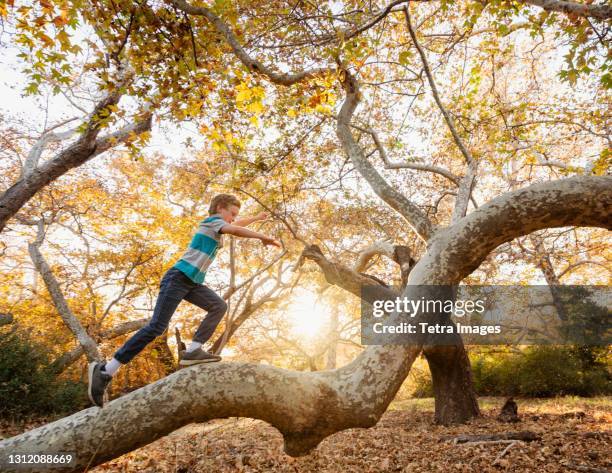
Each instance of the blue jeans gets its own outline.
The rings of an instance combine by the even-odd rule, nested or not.
[[[137,332],[114,354],[114,358],[124,364],[128,363],[153,340],[167,329],[170,320],[180,302],[184,299],[208,312],[206,316],[202,321],[197,330],[193,340],[204,344],[212,335],[227,309],[227,303],[211,289],[204,285],[193,282],[178,269],[172,268],[166,272],[161,281],[159,293],[152,317],[148,324]]]

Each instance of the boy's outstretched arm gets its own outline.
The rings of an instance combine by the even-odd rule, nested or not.
[[[251,238],[260,239],[264,245],[272,245],[281,248],[282,246],[278,241],[261,233],[247,229],[241,226],[237,226],[233,224],[227,224],[221,228],[220,232],[224,234],[228,234],[240,237],[247,238]]]
[[[269,214],[265,212],[260,212],[260,213],[254,216],[249,217],[245,217],[238,219],[233,222],[233,225],[243,227],[245,227],[256,221],[265,220],[269,218]]]

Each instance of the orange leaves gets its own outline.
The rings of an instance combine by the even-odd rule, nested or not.
[[[43,43],[45,47],[49,47],[50,48],[54,46],[55,45],[55,41],[43,32],[39,32],[37,36],[39,40]]]
[[[5,17],[8,15],[8,7],[14,7],[14,0],[0,0],[0,18]]]
[[[259,471],[274,472],[298,471],[303,473],[352,471],[367,472],[385,472],[408,471],[418,473],[441,472],[474,472],[532,471],[569,472],[567,464],[579,464],[594,470],[606,464],[609,434],[606,434],[605,399],[600,398],[590,402],[577,401],[585,406],[587,414],[585,420],[578,422],[566,419],[548,402],[524,401],[530,418],[523,422],[533,429],[542,430],[543,441],[517,444],[495,462],[507,445],[496,443],[462,444],[456,445],[439,440],[446,435],[456,435],[464,433],[496,433],[501,431],[500,424],[494,418],[501,400],[487,397],[487,404],[495,404],[494,408],[487,407],[485,416],[469,425],[445,427],[432,423],[431,399],[411,400],[403,408],[396,405],[383,416],[376,426],[366,429],[347,429],[328,438],[309,454],[302,457],[290,457],[283,452],[283,438],[277,430],[262,421],[246,419],[224,419],[186,426],[144,447],[95,468],[92,473],[154,470],[161,472],[189,471],[195,473],[216,471],[255,472]],[[561,398],[561,411],[571,411],[575,402],[571,398]]]
[[[61,10],[61,14],[52,19],[53,24],[58,28],[62,27],[68,23],[68,15],[66,10]]]

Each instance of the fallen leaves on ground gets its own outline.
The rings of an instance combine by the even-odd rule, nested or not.
[[[607,469],[612,467],[610,456],[612,414],[608,399],[602,405],[574,402],[569,406],[554,401],[544,404],[540,401],[518,400],[521,422],[509,424],[495,420],[504,399],[484,402],[483,417],[464,425],[446,427],[433,424],[433,412],[414,402],[403,402],[399,409],[389,410],[375,427],[367,429],[350,429],[327,438],[309,455],[295,459],[283,453],[282,435],[263,421],[235,418],[188,425],[144,447],[92,469],[91,473],[113,472],[190,473],[233,472],[447,472],[569,472],[573,466]],[[499,433],[518,430],[530,430],[542,436],[541,441],[508,443],[477,443],[455,444],[440,439],[450,435]]]

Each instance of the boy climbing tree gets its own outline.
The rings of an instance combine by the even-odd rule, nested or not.
[[[201,222],[187,250],[173,267],[166,272],[161,281],[159,293],[151,320],[125,343],[108,362],[92,362],[89,366],[89,381],[88,392],[90,400],[96,405],[102,407],[104,402],[104,394],[108,384],[121,366],[128,363],[154,339],[165,331],[174,312],[183,299],[205,310],[207,314],[197,329],[192,341],[185,351],[179,353],[181,367],[200,363],[220,361],[221,357],[204,350],[202,346],[212,335],[227,309],[227,303],[210,288],[203,284],[207,272],[223,242],[222,233],[245,238],[253,238],[260,239],[264,245],[282,246],[276,239],[245,228],[249,224],[269,217],[265,212],[254,216],[236,220],[242,203],[234,196],[229,194],[219,194],[212,199],[209,210],[209,216]]]

